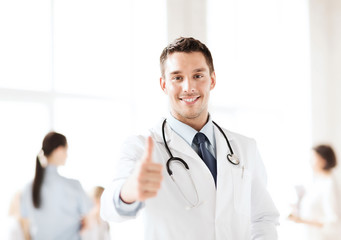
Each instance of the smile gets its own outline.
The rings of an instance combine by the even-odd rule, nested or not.
[[[181,100],[187,103],[194,103],[196,100],[200,98],[200,96],[196,96],[198,97],[186,98],[180,98]]]

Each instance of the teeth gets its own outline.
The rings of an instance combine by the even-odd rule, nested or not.
[[[196,98],[192,98],[190,99],[183,99],[183,101],[190,102],[192,102],[196,100]]]

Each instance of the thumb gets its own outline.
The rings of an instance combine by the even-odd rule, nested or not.
[[[150,137],[152,136],[148,136],[148,138],[146,140],[146,144],[144,157],[144,161],[147,162],[152,162],[152,157],[154,146],[154,142],[152,138]]]

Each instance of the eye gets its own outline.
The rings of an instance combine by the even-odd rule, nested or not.
[[[175,76],[171,78],[173,79],[171,80],[178,81],[179,81],[183,79],[181,76]]]
[[[195,80],[196,79],[199,79],[205,77],[201,74],[198,74],[194,75]]]

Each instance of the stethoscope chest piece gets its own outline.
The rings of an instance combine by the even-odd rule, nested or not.
[[[168,153],[169,157],[168,161],[166,163],[167,171],[172,180],[176,185],[180,192],[183,197],[188,204],[189,205],[185,208],[187,209],[191,209],[196,207],[200,205],[198,192],[193,179],[189,170],[190,170],[188,164],[182,159],[178,157],[174,157],[171,152],[167,144],[166,138],[165,135],[165,130],[166,118],[163,122],[162,127],[162,134],[164,145]],[[196,196],[194,201],[192,201],[187,197],[185,193],[182,189],[180,185],[175,180],[173,176],[173,172],[171,169],[171,164],[173,161],[181,163],[182,166],[186,169],[187,173],[190,177],[191,183],[195,191],[195,196]],[[217,127],[224,137],[229,148],[230,152],[227,156],[228,161],[232,164],[235,165],[241,164],[239,159],[233,152],[233,150],[223,130],[213,121],[212,121],[215,126]]]
[[[231,164],[236,165],[238,165],[240,162],[238,157],[234,154],[229,154],[228,153],[227,158]]]

